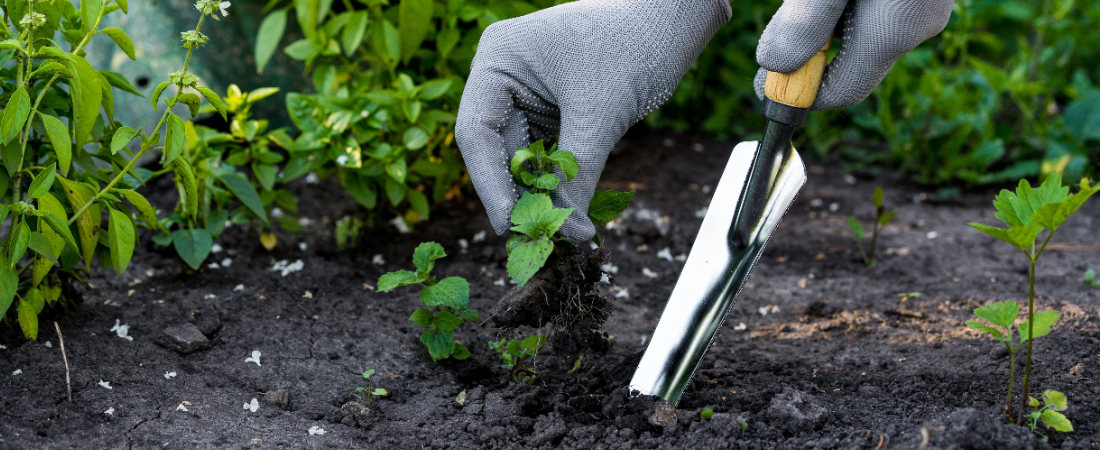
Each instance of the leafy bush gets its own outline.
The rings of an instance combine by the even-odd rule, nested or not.
[[[446,278],[437,282],[431,275],[436,260],[447,256],[442,247],[434,242],[426,242],[419,245],[414,252],[413,261],[418,271],[401,270],[385,274],[378,281],[378,293],[409,285],[422,285],[419,297],[427,308],[419,308],[411,315],[409,320],[426,329],[420,337],[420,341],[427,347],[434,361],[451,357],[460,360],[468,358],[471,354],[464,345],[454,340],[453,332],[467,320],[475,321],[480,319],[478,313],[467,308],[470,292],[470,286],[466,280],[456,276]]]
[[[13,310],[26,338],[37,339],[39,315],[46,306],[64,302],[70,294],[67,281],[83,282],[90,271],[94,256],[103,268],[112,268],[119,276],[127,269],[134,252],[137,223],[156,229],[162,229],[155,210],[143,196],[134,191],[158,173],[174,172],[182,195],[194,194],[194,172],[187,160],[179,158],[185,147],[183,121],[170,110],[175,104],[187,104],[194,115],[204,98],[220,110],[225,108],[211,90],[197,85],[198,78],[187,72],[187,61],[154,91],[154,105],[168,86],[176,85],[176,92],[165,100],[168,108],[152,131],[135,130],[114,120],[115,89],[136,95],[138,91],[119,73],[96,69],[85,60],[85,46],[96,33],[108,36],[131,58],[135,58],[133,42],[120,28],[98,28],[104,16],[118,11],[127,12],[126,0],[85,0],[78,11],[69,1],[8,3],[4,29],[10,33],[0,44],[0,74],[5,94],[0,100],[6,105],[0,125],[3,147],[0,152],[7,177],[0,178],[0,218],[11,218],[0,266],[0,317]],[[205,18],[226,13],[215,0],[200,0],[194,5],[201,12],[196,28],[181,34],[188,58],[208,40],[200,31]],[[134,167],[141,156],[161,149],[161,172]],[[196,210],[191,196],[180,216],[194,220]],[[65,53],[54,38],[66,40],[72,50]],[[105,215],[108,230],[99,229]]]

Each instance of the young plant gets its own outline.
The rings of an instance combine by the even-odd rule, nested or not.
[[[885,212],[883,201],[883,192],[881,187],[876,187],[873,193],[873,200],[876,210],[876,215],[872,225],[872,236],[868,247],[865,249],[863,242],[863,238],[865,234],[865,229],[862,223],[854,216],[848,216],[848,222],[849,228],[853,234],[857,242],[860,253],[866,265],[869,267],[876,265],[875,255],[877,239],[883,227],[889,224],[895,217],[897,210],[895,209],[889,212]]]
[[[453,332],[467,320],[475,321],[479,320],[479,315],[476,311],[467,309],[470,291],[470,286],[466,280],[456,276],[437,281],[431,274],[436,260],[447,256],[442,247],[434,242],[426,242],[419,245],[414,252],[413,260],[417,272],[401,270],[385,274],[378,280],[377,291],[382,292],[407,285],[422,285],[419,297],[425,306],[414,311],[409,320],[426,329],[421,335],[420,340],[428,349],[433,360],[439,360],[451,357],[462,361],[470,356],[469,350],[462,344],[454,340]]]
[[[1010,244],[1022,251],[1029,262],[1028,320],[1020,330],[1020,336],[1037,336],[1042,318],[1035,313],[1035,264],[1058,228],[1094,194],[1100,190],[1100,186],[1092,187],[1087,179],[1081,180],[1079,193],[1070,196],[1068,187],[1063,187],[1060,174],[1051,174],[1038,188],[1034,188],[1025,180],[1020,181],[1015,193],[1003,189],[994,201],[995,216],[1006,224],[1008,228],[1000,228],[978,223],[970,223],[974,228]],[[1032,361],[1032,339],[1028,339],[1026,365],[1018,423],[1023,423],[1023,414],[1027,403]],[[1037,244],[1038,238],[1042,238],[1041,244]]]
[[[895,294],[901,298],[900,303],[905,303],[908,299],[913,298],[921,297],[923,295],[919,292],[903,292]]]
[[[1096,280],[1096,274],[1095,270],[1090,268],[1091,269],[1087,269],[1084,275],[1084,280],[1085,284],[1091,287],[1100,287],[1100,280]]]
[[[372,377],[376,370],[371,369],[366,371],[362,374],[363,378],[367,381],[368,385],[366,388],[362,387],[357,387],[349,396],[354,397],[358,395],[362,400],[364,405],[368,405],[374,397],[381,396],[387,396],[388,392],[382,388],[373,388],[373,382]]]
[[[1028,397],[1028,405],[1035,409],[1029,415],[1030,420],[1027,424],[1032,430],[1041,436],[1044,443],[1048,440],[1047,436],[1039,432],[1037,428],[1038,422],[1040,421],[1049,428],[1063,432],[1072,432],[1073,428],[1072,423],[1060,412],[1068,409],[1068,403],[1064,394],[1058,391],[1050,390],[1045,390],[1042,396],[1042,407],[1040,407],[1040,401],[1032,397]]]
[[[1004,301],[981,307],[974,310],[974,315],[1000,328],[996,328],[975,320],[966,321],[968,327],[981,333],[986,333],[1005,344],[1009,353],[1010,365],[1007,396],[1004,406],[1006,421],[1010,423],[1015,421],[1011,402],[1014,385],[1016,355],[1025,341],[1041,337],[1050,333],[1051,327],[1060,318],[1060,312],[1052,310],[1044,311],[1034,315],[1034,326],[1030,319],[1016,327],[1017,333],[1013,333],[1014,326],[1020,307],[1015,301]],[[1018,342],[1014,342],[1014,335],[1018,335]]]
[[[534,356],[537,352],[547,341],[550,336],[544,335],[533,335],[522,340],[516,339],[509,340],[505,338],[497,342],[490,341],[489,345],[491,349],[499,354],[500,358],[504,363],[501,367],[510,370],[513,381],[519,383],[533,384],[538,373],[533,367],[529,367],[523,362]]]

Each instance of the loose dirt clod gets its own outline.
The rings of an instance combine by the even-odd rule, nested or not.
[[[609,255],[601,248],[590,250],[575,250],[551,256],[544,267],[523,286],[512,288],[489,313],[497,328],[509,330],[524,326],[539,328],[549,324],[557,330],[551,340],[551,346],[555,353],[562,355],[575,355],[590,349],[602,354],[610,350],[610,341],[601,327],[610,315],[610,301],[599,292],[597,285],[603,273],[600,266],[609,261]]]
[[[206,336],[202,333],[196,325],[192,323],[187,323],[183,325],[166,328],[155,342],[160,345],[176,351],[185,354],[209,347],[210,343]]]

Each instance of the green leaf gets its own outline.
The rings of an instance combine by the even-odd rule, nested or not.
[[[71,149],[72,143],[66,126],[58,118],[40,113],[39,116],[42,120],[48,137],[55,150],[61,174],[66,176],[71,164]]]
[[[450,88],[453,83],[451,79],[434,79],[423,84],[421,89],[420,98],[426,100],[433,100],[438,98],[445,94]]]
[[[63,206],[51,194],[47,193],[38,199],[35,215],[38,216],[38,234],[44,237],[49,243],[50,254],[60,256],[67,242],[72,247],[73,251],[80,251],[74,239],[65,222],[67,216]],[[52,260],[45,258],[36,259],[32,275],[32,284],[37,287],[54,265],[57,257]],[[57,227],[64,230],[64,236],[56,231]],[[34,246],[34,239],[32,235],[32,249]]]
[[[407,164],[404,159],[399,159],[386,166],[386,172],[393,180],[399,183],[404,183],[408,172],[407,168]]]
[[[82,22],[85,30],[90,30],[97,22],[103,7],[103,0],[81,0],[81,10],[80,10]]]
[[[529,192],[525,192],[517,202],[512,211],[511,222],[518,226],[537,225],[539,218],[544,211],[553,209],[552,201],[548,195],[539,193],[533,194]],[[539,235],[527,233],[534,238]]]
[[[391,177],[386,177],[384,183],[385,190],[388,199],[393,206],[399,205],[405,196],[406,190],[405,185],[396,181]]]
[[[1043,402],[1051,409],[1055,411],[1063,411],[1067,409],[1067,398],[1063,393],[1053,390],[1045,390],[1042,396]]]
[[[122,149],[137,135],[137,131],[132,128],[127,126],[122,126],[114,134],[111,143],[111,154],[117,154]],[[169,119],[170,123],[171,119]]]
[[[438,360],[447,358],[454,352],[455,346],[452,332],[435,329],[428,329],[420,337],[421,342],[426,345],[433,360]]]
[[[370,43],[374,54],[378,55],[384,65],[390,67],[395,67],[401,55],[401,44],[397,29],[387,19],[382,19],[381,23],[371,27],[371,35]]]
[[[534,187],[538,189],[552,190],[556,188],[560,181],[557,175],[551,173],[547,173],[537,177]]]
[[[881,187],[877,186],[873,192],[873,204],[877,207],[883,207],[883,192]]]
[[[1044,424],[1050,428],[1063,432],[1073,432],[1073,427],[1070,421],[1061,413],[1050,409],[1042,411],[1041,419]]]
[[[99,33],[108,35],[131,60],[136,60],[134,45],[130,38],[122,29],[111,27],[100,30]]]
[[[1035,399],[1034,397],[1028,396],[1028,405],[1036,408],[1040,406],[1040,404],[1039,400]]]
[[[865,234],[865,230],[861,222],[854,216],[848,216],[848,225],[849,229],[857,240],[861,240]]]
[[[527,350],[537,350],[541,348],[546,341],[543,335],[533,335],[526,338],[521,342],[520,347]]]
[[[570,152],[562,150],[557,150],[550,154],[549,158],[551,162],[562,170],[566,178],[566,182],[571,180],[579,173],[579,166],[575,156]]]
[[[1050,333],[1052,325],[1057,322],[1060,317],[1061,313],[1055,310],[1048,310],[1034,314],[1033,334],[1034,338],[1042,337]],[[1019,331],[1021,342],[1029,340],[1029,334],[1028,330],[1030,320],[1027,320],[1019,325]]]
[[[157,108],[157,104],[162,93],[170,84],[167,80],[159,84],[154,90],[150,98],[151,99],[151,103],[155,111]]]
[[[1061,176],[1057,174],[1051,174],[1038,189],[1032,188],[1029,182],[1025,179],[1021,179],[1015,193],[1003,189],[995,199],[994,204],[997,211],[994,216],[1006,223],[1011,227],[1035,225],[1031,215],[1044,204],[1062,202],[1068,195],[1069,188],[1061,186]]]
[[[448,28],[441,31],[436,34],[436,47],[440,55],[444,58],[446,58],[458,43],[461,37],[461,32],[455,28]]]
[[[52,205],[47,208],[43,201],[48,197],[56,206],[60,206],[60,203],[50,195],[48,194],[39,199],[39,209],[36,214],[39,218],[44,221],[53,232],[60,236],[64,242],[77,251],[80,249],[69,229],[63,216],[59,216],[54,212],[55,208]],[[64,214],[64,210],[60,209],[60,213]]]
[[[71,55],[56,48],[44,46],[39,48],[36,57],[49,58],[71,63],[76,61],[75,55]],[[70,67],[70,74],[74,73]]]
[[[10,234],[8,246],[9,254],[9,266],[14,267],[18,261],[22,258],[26,251],[29,243],[31,232],[25,220],[19,222],[19,225],[14,230],[9,232]]]
[[[53,185],[56,177],[56,162],[40,172],[33,180],[28,190],[28,197],[32,199],[36,199],[41,197],[47,193]]]
[[[85,59],[77,55],[72,55],[72,61],[70,70],[76,75],[76,81],[70,83],[70,94],[73,102],[74,132],[77,150],[82,149],[85,143],[88,143],[101,106],[103,89],[99,81],[99,74]]]
[[[209,103],[216,108],[224,120],[227,120],[227,112],[226,107],[219,96],[212,90],[206,87],[198,86],[196,88]]]
[[[543,266],[553,250],[553,243],[545,236],[540,238],[527,241],[515,247],[508,256],[507,269],[510,276],[521,288]]]
[[[4,264],[0,264],[0,318],[5,316],[17,292],[19,279],[18,275],[16,271]]]
[[[137,209],[143,220],[150,227],[155,230],[161,228],[156,215],[156,211],[144,196],[134,191],[125,189],[117,189],[113,191],[120,194],[124,197]],[[224,222],[224,218],[221,220]]]
[[[463,311],[458,315],[466,320],[472,321],[476,321],[480,320],[479,315],[477,311],[468,309],[468,310]]]
[[[369,21],[369,17],[367,11],[356,11],[349,14],[348,21],[343,30],[341,41],[346,55],[350,57],[358,48],[361,43],[366,31]]]
[[[177,177],[177,181],[182,185],[184,195],[188,198],[180,200],[186,208],[185,215],[192,218],[196,217],[198,211],[199,199],[195,175],[193,169],[186,158],[178,158],[171,164]]]
[[[99,226],[101,219],[100,205],[92,204],[76,220],[82,253],[86,267],[91,269],[91,259],[95,254],[95,249],[98,242]],[[74,211],[80,210],[94,197],[94,193],[88,188],[81,184],[62,177],[57,178],[62,184],[65,190],[67,198]],[[55,231],[61,232],[55,226]]]
[[[1034,244],[1036,238],[1041,230],[1040,226],[1035,224],[1029,225],[1014,225],[1007,229],[1002,229],[979,223],[970,223],[969,225],[982,232],[1006,242],[1026,252],[1028,247]]]
[[[972,320],[968,320],[966,323],[968,327],[976,331],[990,334],[994,337],[999,340],[1003,338],[1001,331],[986,325],[980,322]]]
[[[70,78],[73,76],[69,69],[60,63],[54,60],[48,60],[40,65],[31,75],[30,78],[42,78],[49,74],[58,73]]]
[[[700,412],[700,418],[704,420],[710,420],[713,416],[715,414],[713,410],[711,408],[707,408]]]
[[[108,227],[108,239],[111,256],[112,265],[117,275],[121,276],[125,271],[133,255],[135,244],[136,232],[133,224],[127,214],[111,209]]]
[[[1016,302],[1012,301],[1004,301],[980,307],[972,312],[978,317],[1005,328],[1009,327],[1015,322],[1020,308]]]
[[[879,225],[885,226],[889,224],[894,218],[897,212],[896,209],[882,215],[878,220]]]
[[[165,146],[163,152],[162,165],[166,166],[175,161],[177,157],[181,155],[186,146],[185,129],[183,121],[181,118],[173,113],[169,113],[167,121],[167,129],[165,141]]]
[[[458,327],[465,321],[449,311],[443,310],[436,315],[433,323],[436,328],[446,331],[453,331],[458,329]]]
[[[471,355],[470,351],[462,344],[458,342],[454,342],[455,347],[454,351],[451,356],[452,357],[457,360],[463,360],[468,359]]]
[[[612,221],[627,208],[633,197],[636,191],[625,192],[621,192],[613,190],[600,190],[595,193],[589,205],[588,211],[588,215],[593,222],[601,229],[605,228],[605,224]]]
[[[14,178],[15,172],[19,170],[20,164],[24,157],[24,149],[20,144],[18,139],[10,141],[7,145],[1,144],[0,150],[2,159],[7,170],[9,177]]]
[[[201,106],[201,101],[197,94],[190,93],[181,94],[177,97],[177,101],[187,105],[191,116],[193,120],[198,114],[199,110]]]
[[[34,306],[30,303],[24,300],[20,300],[17,307],[18,320],[25,337],[29,340],[36,340],[38,335],[39,327],[37,313]]]
[[[429,31],[431,24],[433,0],[402,0],[399,5],[399,19],[400,53],[402,61],[407,64],[418,49]]]
[[[1057,230],[1066,219],[1073,214],[1093,195],[1100,190],[1100,186],[1091,187],[1088,180],[1084,179],[1081,183],[1081,190],[1077,193],[1068,197],[1064,200],[1060,202],[1044,204],[1035,210],[1031,217],[1034,222],[1047,229],[1052,230]]]
[[[3,142],[5,145],[12,139],[17,136],[26,122],[30,112],[30,100],[29,95],[22,86],[11,95],[0,119],[0,134],[2,134]]]
[[[381,276],[378,281],[377,292],[384,292],[399,287],[421,283],[426,280],[419,277],[416,273],[405,270],[400,270],[388,273]]]
[[[511,174],[515,177],[519,178],[523,173],[527,173],[526,169],[523,165],[524,162],[535,159],[536,155],[528,149],[521,148],[516,151],[511,160],[509,169]]]
[[[410,316],[409,320],[421,327],[429,327],[434,321],[435,314],[429,308],[419,308]]]
[[[417,150],[423,148],[428,142],[431,136],[425,131],[418,127],[411,127],[404,134],[404,146],[410,150]]]
[[[374,396],[386,396],[389,394],[388,393],[385,389],[381,388],[376,388],[372,391],[371,395]]]
[[[286,9],[277,9],[268,14],[264,19],[260,25],[257,36],[254,56],[257,68],[257,73],[263,73],[264,68],[273,55],[278,46],[285,31],[287,20],[287,13]]]
[[[181,229],[173,232],[172,237],[174,247],[177,253],[185,263],[193,269],[197,271],[210,253],[213,243],[213,238],[207,230],[203,229]]]
[[[442,305],[457,309],[462,310],[467,308],[470,292],[470,287],[467,281],[460,277],[448,277],[431,286],[428,286],[421,290],[419,295],[422,302],[428,306],[437,306]]]
[[[240,201],[254,214],[262,220],[265,224],[269,222],[259,195],[255,189],[244,176],[235,172],[222,174],[219,178]]]
[[[430,209],[428,200],[425,194],[414,189],[408,189],[406,193],[411,206],[420,216],[422,220],[427,220],[429,217]]]
[[[414,251],[413,262],[417,270],[418,276],[423,279],[427,279],[434,267],[435,260],[442,258],[447,256],[442,246],[434,242],[423,242]]]
[[[355,173],[347,173],[343,180],[344,187],[347,191],[355,200],[358,203],[369,210],[374,210],[377,200],[377,192],[371,183],[363,179]]]
[[[105,70],[100,70],[99,72],[107,81],[109,85],[129,93],[140,97],[144,97],[129,81],[123,74],[116,72]]]
[[[32,232],[29,244],[29,248],[34,252],[49,259],[52,262],[56,262],[60,252],[55,250],[53,245],[50,240],[45,234],[38,232]],[[47,232],[53,233],[49,228],[45,228],[46,233]],[[58,250],[62,247],[58,246]]]

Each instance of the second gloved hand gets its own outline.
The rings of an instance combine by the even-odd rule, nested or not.
[[[512,208],[521,193],[508,170],[509,160],[517,148],[536,140],[560,135],[558,146],[576,155],[580,169],[576,179],[563,183],[551,193],[555,206],[576,208],[561,229],[564,236],[577,243],[589,239],[596,233],[586,213],[609,152],[630,127],[669,98],[682,77],[717,30],[731,18],[728,0],[581,0],[490,25],[481,38],[459,108],[455,137],[477,192],[498,235],[509,231]]]

